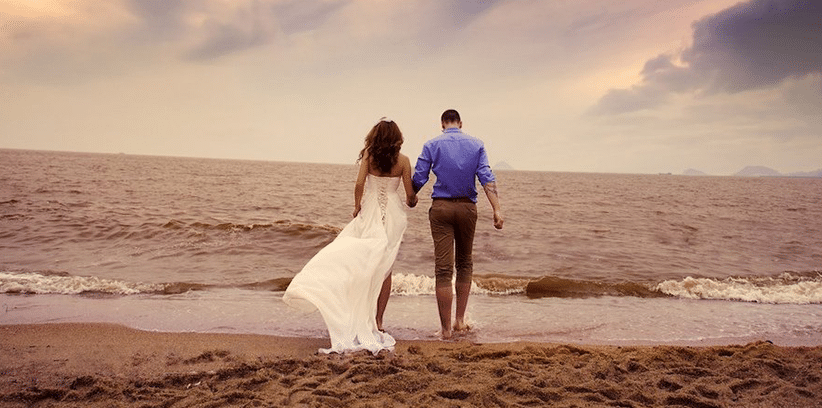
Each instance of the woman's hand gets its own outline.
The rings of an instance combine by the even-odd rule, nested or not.
[[[356,204],[355,209],[352,215],[353,218],[356,218],[358,214],[359,214],[361,210],[361,206]]]
[[[407,203],[408,207],[413,208],[417,205],[418,201],[418,199],[416,195],[414,195],[412,196],[407,198]]]

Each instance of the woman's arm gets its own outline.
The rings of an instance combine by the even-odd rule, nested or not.
[[[415,207],[418,201],[416,193],[414,189],[411,177],[412,172],[410,164],[410,161],[407,156],[401,155],[402,165],[402,180],[403,182],[407,200],[407,205],[412,208]]]
[[[370,164],[370,160],[366,152],[366,154],[361,161],[355,185],[354,192],[355,208],[353,213],[353,217],[356,217],[359,213],[361,209],[361,201],[364,191],[364,187]]]

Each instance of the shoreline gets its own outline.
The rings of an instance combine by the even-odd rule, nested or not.
[[[468,312],[468,323],[475,328],[468,340],[483,343],[529,342],[555,344],[635,346],[649,345],[705,346],[743,344],[758,341],[770,341],[779,346],[822,346],[822,333],[818,324],[822,305],[785,305],[680,299],[641,299],[630,297],[609,297],[585,299],[554,299],[531,301],[508,296],[502,297],[479,295],[472,297]],[[280,294],[263,291],[217,291],[190,291],[180,296],[123,296],[101,297],[66,295],[0,295],[6,309],[0,324],[109,323],[154,332],[253,334],[275,336],[327,339],[326,327],[319,313],[299,313],[280,300]],[[439,327],[434,296],[392,296],[386,315],[386,328],[398,341],[437,340]]]
[[[0,405],[5,407],[134,406],[360,406],[522,406],[537,404],[560,406],[689,406],[712,407],[735,406],[819,406],[817,396],[822,394],[822,346],[780,346],[763,341],[740,344],[686,346],[670,345],[579,345],[523,342],[475,344],[467,340],[448,342],[422,340],[398,341],[395,351],[372,356],[366,352],[341,355],[317,355],[317,348],[328,346],[328,338],[294,338],[252,334],[179,333],[148,332],[106,323],[50,323],[0,326]]]

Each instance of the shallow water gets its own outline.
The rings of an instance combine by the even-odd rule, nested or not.
[[[501,171],[497,173],[506,223],[504,231],[493,229],[488,202],[479,201],[480,219],[475,244],[475,286],[470,309],[477,341],[537,340],[597,343],[701,341],[705,339],[779,337],[798,342],[818,342],[822,334],[822,210],[822,179],[702,177]],[[53,321],[111,321],[149,330],[246,332],[323,337],[319,315],[298,316],[278,300],[291,277],[350,220],[356,166],[0,150],[0,300],[3,304],[1,323],[33,323]],[[433,259],[427,220],[430,184],[421,192],[419,207],[409,211],[409,226],[394,269],[394,294],[387,313],[388,328],[400,338],[430,338],[438,327],[433,295]]]
[[[473,331],[467,339],[479,343],[523,341],[588,344],[678,344],[701,345],[728,344],[758,340],[769,340],[781,345],[822,345],[822,305],[781,305],[746,302],[712,301],[670,298],[603,297],[582,299],[566,298],[529,299],[525,297],[477,295],[472,297],[467,317]],[[326,337],[325,327],[319,313],[302,314],[288,308],[281,300],[282,293],[221,289],[205,292],[188,292],[172,296],[149,295],[96,297],[63,295],[0,295],[5,309],[0,324],[67,322],[98,322],[117,323],[148,331],[183,332],[251,333],[299,337]],[[385,328],[399,340],[433,340],[438,338],[438,318],[434,296],[399,296],[392,297],[385,318]]]

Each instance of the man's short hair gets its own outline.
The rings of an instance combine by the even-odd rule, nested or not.
[[[441,117],[441,122],[444,123],[450,123],[461,122],[461,119],[459,114],[456,110],[452,109],[451,109],[444,111]]]

